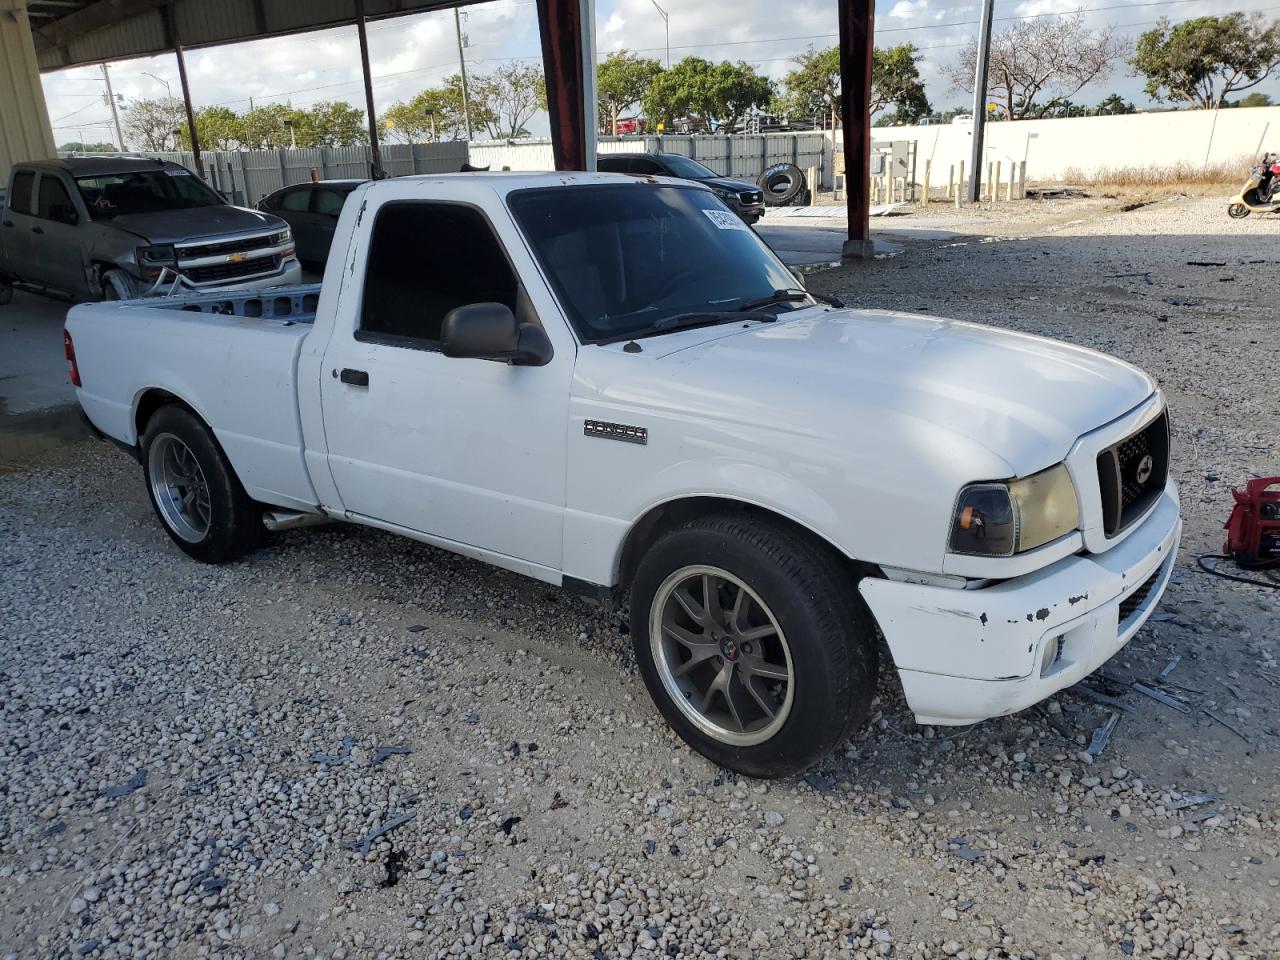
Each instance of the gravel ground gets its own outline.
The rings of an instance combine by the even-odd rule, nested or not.
[[[136,464],[99,442],[76,441],[0,471],[0,958],[125,957],[895,957],[910,958],[1259,957],[1280,955],[1277,594],[1198,573],[1193,556],[1218,548],[1231,485],[1278,465],[1274,221],[1228,222],[1218,202],[1176,200],[1126,212],[1102,200],[963,214],[953,222],[967,240],[912,244],[902,257],[815,276],[811,285],[859,304],[928,311],[1043,333],[1117,353],[1156,374],[1170,395],[1188,533],[1164,611],[1097,677],[1038,710],[960,730],[915,726],[892,680],[883,681],[872,725],[807,777],[765,784],[717,770],[676,741],[651,705],[636,674],[622,613],[412,542],[366,530],[330,526],[286,534],[244,562],[212,569],[185,559],[162,533],[147,504]],[[1095,693],[1117,697],[1118,726],[1096,760],[1082,751],[1114,708]],[[1162,685],[1181,710],[1132,691],[1181,657]]]

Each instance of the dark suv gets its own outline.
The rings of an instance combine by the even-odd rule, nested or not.
[[[640,176],[670,176],[699,182],[709,186],[719,198],[749,224],[755,224],[765,213],[764,194],[760,188],[748,182],[718,176],[715,172],[698,162],[679,154],[621,153],[599,154],[597,165],[599,172],[628,174]]]

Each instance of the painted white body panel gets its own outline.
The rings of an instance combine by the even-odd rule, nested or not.
[[[1163,397],[1144,372],[1091,350],[973,324],[881,311],[810,307],[782,314],[776,323],[751,322],[677,332],[643,340],[640,352],[579,343],[506,207],[506,194],[521,188],[632,181],[604,174],[405,177],[363,187],[345,204],[312,326],[152,310],[134,304],[76,307],[68,317],[85,385],[80,401],[99,430],[132,445],[134,409],[147,388],[159,387],[183,399],[210,423],[250,494],[266,503],[311,510],[395,531],[555,583],[567,577],[609,587],[618,583],[624,538],[650,510],[679,499],[709,496],[753,504],[805,526],[853,560],[892,569],[892,577],[864,579],[862,593],[882,627],[918,716],[940,722],[967,722],[1026,706],[1114,653],[1137,627],[1129,620],[1118,635],[1115,610],[1122,595],[1175,552],[1180,527],[1175,489],[1120,537],[1103,537],[1095,461],[1098,451],[1140,428],[1163,409]],[[556,351],[547,367],[518,367],[357,340],[366,255],[378,206],[416,199],[470,203],[489,217]],[[1080,498],[1081,528],[1015,559],[960,557],[945,551],[956,495],[968,483],[1030,475],[1065,460]],[[1089,648],[1051,678],[1032,677],[1046,632],[1087,616]],[[583,435],[586,419],[637,425],[649,430],[644,446]],[[1021,616],[1082,594],[1093,599],[1042,622]],[[991,609],[1008,615],[989,638],[973,628]],[[369,371],[369,387],[352,387],[337,378],[342,367]],[[999,586],[962,590],[968,579],[1000,581]]]

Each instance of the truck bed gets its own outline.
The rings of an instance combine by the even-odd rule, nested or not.
[[[85,412],[100,431],[132,447],[139,442],[137,411],[162,392],[183,399],[211,428],[250,496],[264,503],[299,509],[313,508],[319,502],[306,468],[297,390],[298,359],[304,339],[312,329],[319,298],[319,284],[232,293],[203,293],[79,305],[69,310],[66,327],[74,342],[82,386],[77,392]]]

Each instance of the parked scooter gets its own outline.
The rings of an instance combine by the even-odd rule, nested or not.
[[[1252,167],[1249,178],[1240,191],[1230,202],[1227,213],[1233,218],[1240,219],[1248,216],[1251,212],[1262,213],[1275,211],[1280,208],[1280,154],[1266,153],[1259,164]]]

